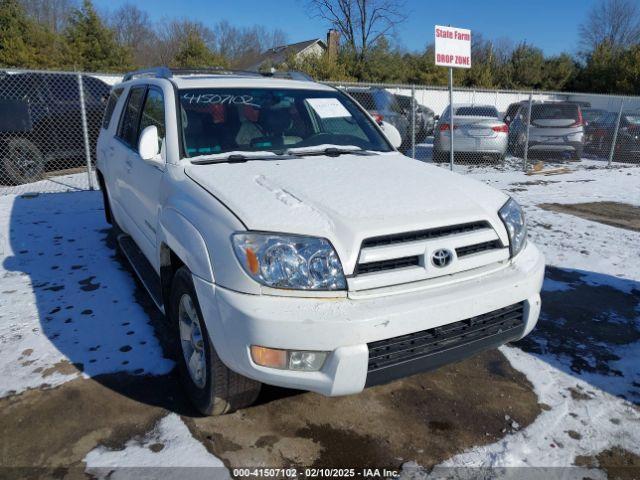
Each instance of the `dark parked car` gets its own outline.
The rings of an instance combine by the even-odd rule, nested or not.
[[[402,108],[396,96],[381,88],[361,87],[347,87],[346,92],[356,100],[364,109],[368,111],[377,122],[385,121],[394,126],[400,133],[402,140],[401,150],[406,149],[411,144],[410,129],[410,120],[409,116],[410,112],[405,112]]]
[[[513,121],[521,106],[527,104],[527,101],[522,101],[513,103],[508,106],[503,118],[504,123],[508,125]]]
[[[585,128],[589,126],[592,122],[596,122],[605,115],[610,113],[605,110],[593,108],[582,108],[582,112]],[[586,129],[584,133],[587,133]]]
[[[416,143],[424,142],[427,136],[430,136],[434,134],[435,117],[434,111],[416,101],[414,105],[415,113],[415,127]],[[403,95],[395,95],[401,107],[408,117],[410,128],[411,128],[412,97]]]
[[[636,162],[640,161],[640,112],[623,112],[621,116],[614,153],[614,159],[618,161],[631,161]],[[613,139],[618,113],[612,112],[608,112],[597,120],[590,123],[585,132],[585,150],[589,153],[605,157],[609,156]]]
[[[79,96],[78,79],[75,74],[41,73],[12,73],[0,72],[0,155],[0,181],[4,183],[19,184],[40,180],[47,169],[67,168],[84,164],[85,150]],[[82,79],[91,152],[94,154],[100,123],[110,88],[107,84],[96,78],[83,75]]]

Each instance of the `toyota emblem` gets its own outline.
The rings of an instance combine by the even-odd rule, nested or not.
[[[452,262],[453,258],[453,254],[450,250],[446,249],[438,249],[432,254],[431,261],[434,266],[439,268],[443,268],[447,266]]]

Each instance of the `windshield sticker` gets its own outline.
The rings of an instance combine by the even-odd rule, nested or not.
[[[260,105],[253,103],[253,96],[249,95],[211,94],[213,93],[203,94],[186,93],[182,95],[182,99],[190,104],[198,104],[213,105],[217,104],[224,105],[242,105],[260,108]]]
[[[309,98],[305,101],[313,108],[320,118],[336,118],[351,117],[351,115],[338,98]]]

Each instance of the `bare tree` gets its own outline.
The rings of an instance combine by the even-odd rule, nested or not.
[[[176,19],[172,20],[166,20],[160,23],[156,31],[158,41],[155,46],[154,51],[157,59],[155,63],[164,64],[169,65],[189,38],[197,38],[201,39],[210,51],[215,52],[215,44],[216,36],[211,28],[208,27],[201,22],[184,19]]]
[[[137,6],[128,3],[123,5],[111,15],[108,21],[109,26],[115,31],[118,42],[122,45],[129,47],[133,53],[133,57],[134,61],[137,66],[148,66],[154,63],[158,59],[156,53],[157,35],[153,29],[153,25],[146,11],[140,10]]]
[[[640,3],[636,0],[601,0],[600,3],[594,5],[589,12],[585,23],[580,26],[581,46],[588,52],[593,50],[596,46],[607,43],[616,48],[625,48],[631,45],[640,43]]]
[[[76,7],[78,2],[74,0],[20,0],[20,3],[31,18],[55,32],[60,32],[65,28],[72,10]]]
[[[286,35],[282,30],[278,29],[269,30],[262,26],[257,25],[250,27],[237,27],[232,25],[228,22],[223,20],[215,26],[217,51],[236,65],[249,64],[263,52],[273,47],[285,44],[287,39]]]
[[[376,44],[378,40],[392,33],[395,27],[407,18],[404,0],[308,0],[308,4],[314,15],[328,22],[341,33],[347,44],[360,58],[364,58],[371,47]]]

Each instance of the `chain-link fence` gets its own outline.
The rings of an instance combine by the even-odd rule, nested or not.
[[[579,161],[595,166],[607,166],[615,162],[640,164],[640,97],[616,96],[559,92],[525,92],[498,90],[453,89],[453,116],[449,101],[448,88],[400,85],[349,83],[331,83],[337,87],[343,89],[361,104],[377,121],[389,123],[398,129],[403,139],[401,150],[409,156],[464,171],[464,167],[487,166],[524,170],[541,166],[540,162],[556,164]]]
[[[449,103],[449,91],[443,87],[332,82],[331,84],[348,92],[378,121],[390,124],[397,129],[402,138],[401,152],[417,159],[455,168],[460,171],[477,166],[525,170],[542,161],[546,163],[586,162],[598,166],[607,166],[615,162],[640,163],[640,97],[628,97],[558,92],[523,92],[499,90],[456,89],[453,93],[453,115]],[[96,160],[95,149],[103,113],[111,86],[121,80],[121,75],[74,72],[12,70],[0,70],[0,194],[52,189],[87,189],[95,186],[92,170]]]
[[[84,73],[16,70],[0,70],[0,193],[18,193],[31,190],[66,189],[84,189],[92,187],[91,165],[95,162],[95,150],[104,108],[111,86],[97,75]]]

